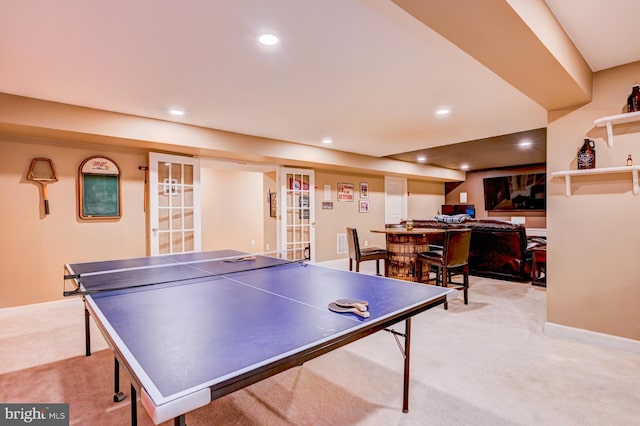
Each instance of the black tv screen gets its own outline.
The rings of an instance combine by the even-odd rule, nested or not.
[[[475,219],[475,208],[473,204],[445,204],[441,205],[442,215],[449,215],[466,214],[471,217]]]
[[[527,174],[487,178],[483,179],[484,190],[485,210],[490,211],[533,210],[546,210],[546,173],[535,173],[533,174]]]

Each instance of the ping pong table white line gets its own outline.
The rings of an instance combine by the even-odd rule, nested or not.
[[[151,265],[135,266],[126,268],[122,268],[75,274],[71,274],[69,277],[70,279],[103,275],[140,270],[179,266],[188,266],[194,264],[218,261],[232,260],[242,258],[248,258],[252,256],[262,256],[269,257],[266,255],[270,254],[279,253],[278,251],[267,252],[246,254],[224,257],[216,258],[200,259],[191,261],[179,262],[168,258],[166,259],[175,263],[167,263]],[[290,263],[300,262],[307,259],[303,259],[301,260],[289,260]],[[72,271],[69,263],[66,266],[68,270]]]
[[[220,277],[228,280],[262,292],[276,296],[281,298],[287,300],[303,305],[322,311],[328,310],[328,307],[324,308],[317,306],[289,297],[258,287],[231,277],[224,275]],[[363,322],[355,317],[349,316],[344,317],[359,323]]]

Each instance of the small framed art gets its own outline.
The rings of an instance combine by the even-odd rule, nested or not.
[[[337,183],[337,200],[340,202],[354,202],[354,183]]]
[[[366,182],[361,182],[360,185],[360,198],[363,199],[367,199],[369,198],[369,194],[368,183]]]

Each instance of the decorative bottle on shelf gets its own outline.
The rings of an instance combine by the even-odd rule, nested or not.
[[[413,221],[410,217],[406,222],[406,230],[408,231],[412,231],[413,229]]]
[[[585,138],[582,146],[577,155],[578,169],[591,169],[595,168],[596,160],[595,142],[591,139]]]
[[[640,85],[634,85],[632,88],[632,92],[629,96],[628,99],[627,108],[627,112],[633,112],[640,111]]]
[[[626,161],[627,166],[631,166],[633,165],[631,153],[630,155],[629,153]]]

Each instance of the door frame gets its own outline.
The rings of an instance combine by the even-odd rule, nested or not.
[[[289,242],[287,239],[288,234],[287,230],[289,226],[295,226],[295,223],[290,225],[286,219],[294,217],[295,212],[302,214],[302,207],[293,202],[296,194],[302,195],[306,192],[308,199],[308,208],[309,216],[308,220],[309,228],[309,252],[310,262],[315,262],[315,171],[312,169],[281,167],[278,170],[277,177],[280,183],[277,197],[278,201],[278,251],[282,257],[288,258],[286,253]],[[309,186],[308,190],[304,190],[304,184],[299,190],[295,190],[290,198],[287,191],[291,192],[287,184],[287,175],[291,174],[298,175],[305,175],[309,176]],[[292,201],[291,205],[288,201]]]
[[[401,212],[399,220],[408,219],[408,213],[407,178],[397,177],[385,176],[384,180],[385,184],[385,223],[400,223],[394,218],[390,217],[390,208],[391,204],[390,199],[388,196],[388,184],[393,182],[400,183],[402,191],[400,210]]]
[[[158,179],[158,163],[163,162],[186,164],[193,165],[193,218],[194,252],[201,251],[202,245],[201,207],[200,168],[200,160],[194,157],[166,154],[153,152],[149,152],[149,189],[148,193],[149,199],[149,218],[148,229],[149,247],[150,255],[154,256],[159,255],[159,208],[158,197],[160,186],[165,184],[159,184]],[[170,246],[170,253],[165,254],[175,254]],[[184,253],[184,242],[182,251],[177,253]],[[180,195],[183,196],[184,192],[183,190]]]

